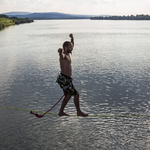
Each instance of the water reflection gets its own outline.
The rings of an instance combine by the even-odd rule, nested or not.
[[[0,77],[0,101],[2,106],[14,107],[26,109],[45,111],[54,105],[63,93],[55,81],[59,67],[57,49],[63,43],[65,38],[68,39],[68,33],[74,31],[75,41],[75,48],[72,55],[73,71],[73,81],[80,94],[80,101],[82,110],[90,114],[111,115],[150,115],[149,106],[150,89],[149,78],[150,72],[149,65],[150,63],[148,50],[150,46],[149,41],[149,26],[143,30],[143,22],[137,22],[142,27],[137,26],[137,29],[135,29],[136,22],[96,22],[82,21],[73,22],[69,21],[62,21],[62,24],[58,24],[58,21],[37,21],[33,24],[9,28],[0,32],[0,37],[3,36],[2,41],[0,41],[1,48],[0,63],[1,72]],[[79,117],[62,117],[47,115],[40,119],[34,117],[26,112],[22,112],[0,108],[1,124],[1,132],[3,136],[0,137],[0,144],[2,148],[14,149],[24,147],[27,149],[149,149],[149,134],[150,130],[149,125],[149,118],[141,117],[128,118],[94,117],[83,118]],[[76,114],[76,110],[72,98],[68,104],[65,111],[70,114]],[[51,112],[58,113],[61,103],[59,103]],[[11,34],[16,38],[11,39],[7,36]],[[67,25],[71,28],[61,28]],[[80,26],[73,26],[74,22]]]

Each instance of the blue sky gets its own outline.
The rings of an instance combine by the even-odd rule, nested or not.
[[[0,13],[2,13],[14,11],[18,11],[35,12],[59,12],[73,14],[78,14],[97,15],[129,15],[134,14],[132,15],[141,14],[149,14],[150,16],[150,0],[0,0]]]

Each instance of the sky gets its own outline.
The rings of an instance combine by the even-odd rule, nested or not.
[[[0,0],[0,14],[8,12],[16,11],[31,12],[31,13],[36,12],[57,12],[71,14],[76,14],[95,15],[131,15],[142,14],[146,15],[146,14],[150,15],[150,0]]]

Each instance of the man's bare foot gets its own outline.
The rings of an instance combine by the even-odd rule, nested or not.
[[[84,113],[80,111],[78,113],[77,111],[77,116],[87,117],[89,115]]]
[[[63,112],[59,112],[59,114],[57,115],[62,116],[71,116]]]

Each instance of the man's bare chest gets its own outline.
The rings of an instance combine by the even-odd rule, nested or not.
[[[71,59],[69,55],[66,55],[65,59],[63,60],[71,64]]]

